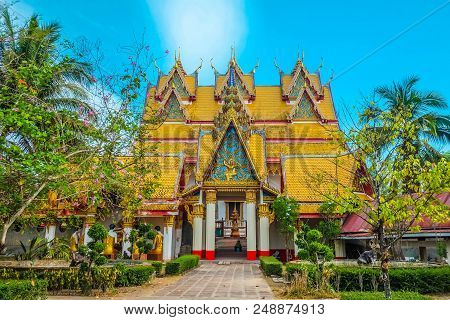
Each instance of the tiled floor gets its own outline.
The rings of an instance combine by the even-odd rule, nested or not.
[[[158,299],[274,299],[270,288],[266,282],[257,264],[228,264],[202,263],[198,268],[189,272],[179,280],[162,288],[150,297],[141,297],[139,298]]]

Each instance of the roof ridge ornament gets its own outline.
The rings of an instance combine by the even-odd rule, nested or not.
[[[278,65],[276,61],[276,58],[274,58],[274,65],[278,71],[280,73],[278,74],[283,74],[283,71],[282,70]]]

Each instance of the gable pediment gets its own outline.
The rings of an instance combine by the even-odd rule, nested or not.
[[[205,173],[204,180],[206,182],[227,183],[232,184],[258,181],[259,179],[247,148],[232,120],[230,124],[220,140],[216,150],[213,155],[208,169]]]

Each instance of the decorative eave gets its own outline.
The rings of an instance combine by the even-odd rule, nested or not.
[[[291,121],[295,120],[293,116],[294,116],[295,112],[302,100],[304,95],[306,94],[308,99],[312,102],[313,106],[313,111],[317,118],[323,123],[327,122],[327,121],[324,116],[323,116],[319,110],[317,101],[315,100],[312,92],[311,91],[310,87],[304,85],[294,103],[291,111],[287,117],[288,120]]]
[[[224,74],[218,74],[215,68],[215,80],[216,84],[215,93],[215,99],[220,100],[223,93],[228,84],[232,68],[233,68],[237,77],[239,77],[241,83],[248,95],[246,98],[249,100],[254,100],[255,98],[254,74],[254,71],[248,74],[244,74],[242,70],[237,63],[234,56],[232,57],[229,63],[227,72]],[[244,76],[250,76],[252,79],[252,84],[249,85],[245,80]],[[224,77],[222,78],[221,83],[217,83],[220,76]]]
[[[157,112],[159,114],[161,114],[165,112],[169,101],[173,94],[175,96],[179,104],[181,110],[183,114],[183,119],[178,119],[180,120],[189,121],[188,116],[184,107],[183,101],[181,97],[179,95],[176,89],[172,87],[166,94],[162,101],[161,102]]]
[[[198,82],[197,77],[198,68],[194,73],[194,75],[187,75],[186,70],[185,72],[180,59],[176,57],[174,65],[167,75],[160,73],[158,75],[158,79],[155,92],[155,99],[158,101],[162,101],[165,96],[163,94],[169,87],[173,83],[173,79],[176,73],[181,80],[183,86],[189,96],[188,100],[191,101],[195,100],[195,91]],[[186,82],[186,77],[195,77],[195,84],[194,93],[189,87]],[[164,83],[160,83],[163,76],[165,76]]]
[[[315,88],[314,84],[310,78],[308,70],[304,67],[303,62],[299,57],[297,60],[292,72],[291,73],[292,78],[287,88],[282,88],[282,99],[287,101],[298,98],[291,95],[294,87],[296,83],[299,76],[302,76],[305,80],[305,82],[310,89],[312,93],[311,97],[317,100],[323,100],[323,94],[321,88]],[[280,82],[282,85],[282,78],[284,74],[280,71]]]

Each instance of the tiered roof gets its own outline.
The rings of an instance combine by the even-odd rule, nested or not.
[[[167,165],[164,170],[167,174],[165,183],[174,185],[178,192],[173,194],[173,200],[179,199],[190,190],[197,190],[202,185],[204,176],[221,143],[221,139],[231,124],[236,128],[244,149],[261,183],[274,193],[285,192],[303,203],[302,212],[317,211],[317,206],[324,198],[308,184],[308,177],[320,174],[329,176],[330,180],[337,180],[342,187],[346,186],[359,191],[356,176],[358,167],[344,148],[335,139],[335,133],[339,130],[329,85],[322,85],[319,74],[308,72],[301,58],[297,59],[293,71],[287,75],[280,71],[280,85],[266,86],[255,86],[255,72],[244,73],[232,54],[225,73],[221,74],[214,67],[215,75],[215,86],[197,86],[197,71],[190,75],[186,73],[178,56],[174,65],[167,75],[161,73],[156,86],[150,88],[143,118],[148,144],[155,146],[160,156],[177,155],[183,159],[182,167]],[[282,186],[280,190],[274,190],[267,186],[269,171],[278,172],[282,175]],[[149,121],[156,112],[163,116],[157,125]],[[195,176],[194,184],[187,185],[190,180],[186,174]],[[175,174],[182,171],[181,179]]]

